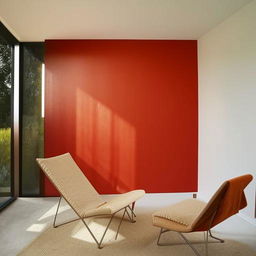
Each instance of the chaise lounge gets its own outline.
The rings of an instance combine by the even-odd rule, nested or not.
[[[201,231],[206,232],[205,241],[204,240],[206,255],[208,255],[208,241],[209,236],[215,240],[215,241],[223,243],[223,240],[212,235],[211,228],[222,222],[231,216],[237,213],[247,205],[244,190],[254,177],[248,174],[225,181],[216,192],[208,203],[195,199],[188,199],[160,210],[153,214],[153,225],[160,228],[160,231],[157,242],[158,246],[167,245],[171,245],[173,244],[160,243],[160,239],[162,234],[169,231],[177,232],[191,248],[197,256],[200,256],[199,252],[185,236],[183,233],[188,233]]]
[[[56,226],[56,220],[60,204],[62,198],[66,200],[66,201],[84,224],[96,243],[98,248],[102,248],[102,243],[105,235],[115,215],[119,212],[124,211],[117,230],[115,239],[117,238],[120,227],[125,215],[126,214],[130,221],[134,222],[135,213],[134,212],[134,202],[140,198],[145,194],[145,190],[134,190],[120,195],[106,202],[98,193],[91,184],[77,165],[70,154],[66,153],[55,157],[47,158],[38,158],[37,161],[43,171],[57,189],[61,195],[58,204],[56,213],[54,219],[53,226],[56,227],[69,223],[69,221]],[[103,216],[108,216],[110,219],[100,240],[97,239],[85,221],[86,218],[93,217],[100,217]]]

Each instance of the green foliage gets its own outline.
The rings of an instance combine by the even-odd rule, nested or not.
[[[0,189],[4,187],[10,187],[11,173],[10,174],[11,168],[11,164],[10,160],[11,154],[11,129],[9,128],[11,124],[11,95],[12,73],[12,47],[8,44],[6,44],[0,37]]]
[[[23,84],[22,93],[23,97],[22,130],[22,190],[24,194],[37,194],[40,186],[40,180],[39,178],[40,172],[35,160],[36,157],[42,157],[43,155],[44,122],[41,116],[41,74],[42,60],[38,56],[38,51],[37,47],[29,45],[24,46],[23,58],[24,63],[23,72]],[[12,73],[12,47],[4,42],[0,36],[0,187],[9,187],[11,176],[10,170],[11,130],[11,107]]]
[[[6,128],[2,128],[1,130],[0,128],[0,188],[3,187],[9,187],[10,185],[10,161],[11,151],[10,153],[11,147],[11,130],[10,128],[4,129]]]
[[[10,126],[11,120],[11,92],[12,72],[12,47],[4,42],[0,39],[0,128],[6,128]]]

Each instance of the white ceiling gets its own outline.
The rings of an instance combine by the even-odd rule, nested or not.
[[[43,41],[46,39],[153,39],[196,39],[205,33],[246,4],[252,0],[0,0],[0,20],[22,41]]]

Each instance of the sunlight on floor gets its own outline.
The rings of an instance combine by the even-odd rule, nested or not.
[[[49,255],[58,248],[61,253],[57,255],[82,255],[86,249],[88,255],[123,255],[124,248],[132,248],[127,255],[147,255],[188,255],[190,249],[183,246],[170,248],[160,248],[156,246],[156,242],[159,231],[152,225],[151,216],[152,212],[158,209],[188,198],[192,198],[192,194],[148,194],[136,204],[137,223],[131,224],[126,220],[122,223],[117,241],[115,236],[118,225],[120,221],[120,216],[114,218],[106,235],[103,241],[104,251],[95,250],[95,244],[87,229],[81,221],[72,222],[54,229],[53,230],[52,225],[58,201],[58,198],[19,198],[13,204],[0,214],[1,223],[8,223],[8,229],[4,229],[0,228],[0,255],[9,256],[17,255],[22,249],[27,247],[32,242],[31,247],[33,253],[25,255],[42,255],[43,250],[47,250],[45,255]],[[220,255],[222,251],[225,256],[237,255],[244,256],[254,256],[256,248],[255,245],[255,227],[246,222],[238,216],[234,216],[212,230],[214,234],[226,240],[226,243],[215,246],[211,244],[209,247],[211,251],[210,255]],[[90,218],[85,220],[99,241],[103,234],[109,218]],[[74,214],[67,204],[63,200],[63,205],[60,206],[61,213],[57,220],[57,224],[65,222],[75,218]],[[176,238],[171,234],[166,235],[163,240],[172,241]],[[113,196],[105,196],[107,201]],[[17,237],[18,233],[18,238],[13,243],[13,237]],[[40,247],[36,242],[32,241],[37,241],[41,243]],[[194,240],[197,237],[189,237]],[[118,251],[113,252],[111,248]],[[38,249],[36,253],[33,252]]]
[[[42,232],[46,226],[46,224],[32,224],[31,226],[26,229],[26,231],[33,232]]]
[[[76,225],[72,232],[72,233],[71,237],[76,239],[91,243],[95,243],[95,242],[92,237],[88,232],[88,231],[84,225],[82,224],[84,223],[78,223],[80,224]],[[92,221],[91,223],[90,221],[89,227],[96,236],[99,241],[104,232],[106,228],[106,224],[101,224],[94,221]],[[116,233],[115,226],[113,229],[109,228],[106,235],[105,240],[114,240]],[[118,236],[118,241],[124,240],[125,238],[124,236],[119,233]]]
[[[52,207],[49,210],[39,218],[38,221],[40,221],[55,215],[56,211],[56,209],[57,205],[56,205]],[[58,212],[58,214],[59,214],[70,209],[70,206],[69,205],[65,205],[61,207],[60,208]]]

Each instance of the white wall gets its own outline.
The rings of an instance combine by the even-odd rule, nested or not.
[[[198,52],[199,50],[199,170],[199,197],[207,200],[210,196],[224,180],[247,173],[254,174],[254,181],[250,184],[246,190],[246,194],[248,201],[248,207],[241,212],[241,216],[243,216],[256,225],[255,212],[256,157],[256,0],[254,0],[213,29],[199,39]]]

